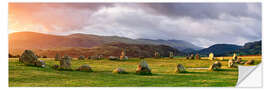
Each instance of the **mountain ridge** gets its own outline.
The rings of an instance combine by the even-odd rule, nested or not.
[[[141,39],[133,39],[124,37],[114,36],[102,36],[90,34],[77,33],[68,35],[57,35],[47,34],[35,32],[17,32],[9,34],[9,44],[10,48],[16,49],[17,48],[24,48],[28,49],[35,48],[41,48],[45,49],[48,48],[67,47],[78,47],[89,48],[100,45],[108,43],[117,42],[132,44],[146,44],[161,45],[165,45],[170,46],[179,50],[182,50],[187,48],[191,48],[197,50],[202,48],[197,46],[196,46],[188,42],[181,40],[161,40]]]

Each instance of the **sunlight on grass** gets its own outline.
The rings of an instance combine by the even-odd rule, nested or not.
[[[224,67],[221,68],[226,68],[226,71],[209,71],[206,69],[188,69],[189,68],[194,68],[198,67],[202,68],[207,68],[216,61],[203,60],[199,60],[173,59],[159,59],[147,58],[145,59],[149,65],[152,71],[153,75],[136,75],[135,70],[140,61],[140,60],[135,58],[131,58],[126,61],[97,60],[72,60],[72,69],[75,69],[84,64],[87,64],[91,66],[94,72],[67,71],[61,71],[50,68],[55,64],[59,64],[60,63],[51,58],[40,58],[45,61],[48,66],[45,68],[26,66],[21,63],[19,63],[17,59],[11,58],[13,59],[9,59],[9,87],[22,87],[37,86],[64,87],[68,86],[69,87],[81,86],[92,87],[123,87],[145,86],[147,87],[154,86],[159,87],[164,86],[168,87],[185,86],[201,87],[202,86],[233,86],[236,84],[238,75],[238,68],[227,68],[227,61],[220,61]],[[187,69],[186,73],[175,73],[174,71],[177,64],[183,64]],[[126,70],[129,74],[113,74],[112,71],[114,68],[120,67]]]

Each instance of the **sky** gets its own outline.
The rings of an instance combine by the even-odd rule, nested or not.
[[[108,36],[115,36],[126,37],[134,39],[142,39],[184,40],[201,47],[208,47],[215,44],[231,44],[244,45],[244,43],[252,41],[261,40],[262,36],[261,15],[261,3],[9,3],[8,28],[9,33],[16,32],[29,31],[60,35],[67,35],[75,33],[81,33]]]

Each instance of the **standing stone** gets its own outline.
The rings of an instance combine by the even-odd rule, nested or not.
[[[126,74],[127,73],[124,69],[120,68],[117,68],[113,70],[112,73],[122,74]]]
[[[231,58],[228,62],[228,67],[230,68],[237,67],[237,66]]]
[[[39,60],[36,62],[36,66],[41,67],[45,67],[45,62],[43,60]]]
[[[156,58],[160,58],[160,56],[159,52],[155,51],[154,56]]]
[[[247,65],[253,65],[255,62],[255,60],[248,60],[248,61],[244,63]]]
[[[60,55],[57,53],[55,57],[55,61],[60,61],[61,59]]]
[[[151,71],[151,70],[148,65],[146,61],[142,60],[139,65],[138,65],[136,70],[136,74],[147,75],[148,74],[152,74]]]
[[[60,69],[67,70],[71,70],[72,69],[71,66],[71,57],[67,56],[63,56],[65,57],[61,58],[60,63]]]
[[[124,57],[126,57],[126,53],[125,50],[122,50],[120,57],[120,60],[126,60],[128,59]]]
[[[221,67],[221,63],[217,61],[209,67],[208,70],[216,71],[220,69]]]
[[[237,60],[237,54],[235,53],[234,52],[232,60],[235,61]]]
[[[191,54],[189,58],[190,59],[195,59],[194,54]]]
[[[30,65],[35,66],[36,62],[38,61],[38,57],[34,54],[35,53],[30,50],[25,50],[24,52],[19,59],[19,61],[25,64],[26,65]]]
[[[103,59],[103,55],[98,55],[97,60],[99,60]]]
[[[75,70],[79,71],[92,72],[93,72],[90,66],[86,64],[81,66],[77,69]]]
[[[175,71],[177,73],[181,73],[186,72],[185,69],[185,68],[182,64],[178,64]]]
[[[172,59],[173,59],[174,55],[174,53],[172,52],[169,53],[169,58]]]
[[[209,60],[214,60],[214,55],[215,54],[211,53],[209,55]]]
[[[79,56],[78,60],[85,60],[85,56],[81,56],[83,55]]]
[[[196,59],[200,59],[201,58],[199,54],[197,53],[195,57]]]
[[[218,61],[217,61],[213,64],[215,64],[219,67],[217,68],[221,68],[222,64]]]

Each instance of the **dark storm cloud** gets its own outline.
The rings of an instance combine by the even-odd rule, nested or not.
[[[35,4],[35,6],[27,5],[24,6],[16,5],[21,10],[12,12],[14,5],[10,5],[11,14],[19,23],[23,24],[30,23],[27,21],[36,22],[33,23],[45,27],[47,31],[39,31],[42,32],[47,32],[55,34],[87,33],[92,34],[110,36],[118,36],[127,37],[135,39],[137,38],[154,39],[163,39],[167,40],[170,39],[185,40],[202,47],[206,47],[218,43],[224,43],[237,44],[241,45],[249,41],[260,40],[261,38],[261,3],[75,3],[47,4]],[[30,19],[23,22],[23,18],[30,18]],[[16,13],[21,13],[17,15]],[[25,11],[32,11],[28,12]]]
[[[261,10],[257,9],[257,11],[255,11],[259,13],[254,13],[250,12],[250,8],[257,7],[262,7],[259,5],[261,5],[260,3],[256,3],[251,5],[247,3],[206,3],[165,3],[167,4],[161,3],[157,3],[153,4],[143,4],[151,8],[157,13],[168,16],[178,17],[187,16],[199,19],[210,18],[215,19],[219,17],[219,15],[226,13],[227,14],[238,17],[241,16],[251,17],[259,19],[261,18]]]

